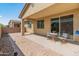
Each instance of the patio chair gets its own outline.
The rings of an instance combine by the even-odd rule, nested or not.
[[[50,34],[52,35],[51,36],[54,41],[57,41],[57,34],[58,33],[54,32]]]
[[[50,33],[52,32],[47,32],[47,37],[48,39],[52,39],[51,34]]]
[[[63,33],[61,37],[57,37],[61,40],[62,43],[67,43],[68,41],[68,34],[67,33]]]
[[[50,39],[56,41],[57,41],[57,33],[56,32],[50,33],[52,32],[48,32],[47,35],[48,39]]]

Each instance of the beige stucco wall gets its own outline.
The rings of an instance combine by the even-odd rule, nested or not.
[[[31,4],[28,10],[27,11],[27,13],[26,11],[23,17],[24,18],[27,16],[31,15],[35,13],[44,9],[52,5],[52,3],[32,3],[34,4],[33,8]]]
[[[79,9],[78,12],[75,13],[74,18],[74,22],[73,20],[74,24],[73,22],[74,26],[73,24],[74,30],[74,40],[79,41],[79,34],[78,37],[76,34],[75,36],[75,31],[79,30]]]
[[[79,8],[79,4],[77,3],[59,3],[55,4],[57,3],[53,4],[49,4],[51,3],[47,4],[43,3],[44,4],[38,4],[38,3],[34,5],[36,6],[32,7],[31,8],[31,4],[28,10],[24,13],[23,18],[27,18],[25,17],[33,19],[37,18],[44,17],[56,14],[60,13],[74,9]]]
[[[38,29],[37,26],[37,20],[40,20],[38,19],[34,20],[34,33],[36,33],[42,35],[47,35],[47,32],[51,30],[51,18],[53,18],[63,16],[69,15],[73,14],[74,15],[73,22],[73,32],[75,32],[75,30],[79,29],[79,19],[78,21],[79,17],[79,11],[77,10],[72,10],[70,11],[69,11],[55,15],[54,15],[47,17],[44,18],[44,29]],[[77,38],[74,33],[73,36],[74,34],[73,39],[74,40],[78,41],[79,39],[79,37]]]
[[[48,17],[49,18],[44,18],[44,29],[38,29],[37,26],[37,20],[38,20],[40,19],[34,20],[35,21],[34,24],[34,32],[41,35],[46,35],[47,33],[48,32],[49,32],[51,27],[50,18]]]
[[[26,20],[28,21],[32,21],[32,25],[31,26],[33,27],[29,28],[28,29],[28,24],[26,23],[25,22],[25,26],[24,26],[26,30],[26,33],[34,33],[34,30],[33,26],[34,28],[33,21],[34,20]]]
[[[10,22],[9,25],[10,28],[14,27],[14,26],[13,22]]]
[[[61,16],[71,15],[72,14],[74,15],[74,18],[73,18],[73,31],[75,33],[75,30],[77,30],[79,28],[79,20],[78,19],[79,19],[79,9],[76,8],[79,8],[79,4],[59,4],[55,6],[50,7],[47,9],[42,11],[39,10],[42,10],[42,7],[45,8],[45,6],[51,6],[51,4],[49,4],[48,5],[47,4],[45,5],[45,4],[36,4],[35,7],[32,8],[31,6],[28,10],[27,12],[25,12],[24,16],[23,16],[23,18],[32,14],[34,14],[34,15],[31,16],[31,18],[33,17],[38,17],[38,16],[41,17],[42,16],[44,18],[44,29],[39,29],[37,28],[37,20],[40,20],[40,18],[39,19],[36,18],[36,19],[33,19],[33,20],[31,19],[33,23],[33,27],[29,29],[29,28],[26,28],[26,29],[28,32],[33,32],[38,34],[41,34],[41,35],[47,35],[47,32],[51,30],[51,22],[50,22],[51,21],[51,18],[60,17]],[[74,35],[73,37],[74,39],[73,40],[79,41],[79,38],[76,37],[75,34]],[[36,12],[40,11],[39,13],[36,13]],[[36,13],[35,15],[34,13]],[[47,11],[49,11],[47,12]],[[42,15],[40,16],[40,15]]]

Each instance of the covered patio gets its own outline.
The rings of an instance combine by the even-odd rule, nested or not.
[[[44,9],[39,11],[37,9],[37,12],[32,14],[30,13],[32,12],[36,12],[31,10],[35,8],[30,9],[32,7],[28,6],[28,9],[26,5],[26,8],[21,12],[25,12],[21,14],[23,15],[20,15],[21,19],[22,19],[21,22],[21,32],[23,36],[24,34],[24,33],[28,32],[29,33],[34,33],[46,36],[48,32],[52,31],[51,32],[51,33],[55,31],[56,32],[58,37],[63,37],[64,33],[67,34],[66,37],[66,39],[68,39],[72,41],[72,40],[75,41],[79,41],[79,37],[75,34],[79,27],[79,23],[78,25],[79,19],[78,21],[79,17],[79,10],[78,12],[79,8],[79,4],[74,4],[76,3],[72,4],[54,4]],[[30,24],[31,26],[29,29]],[[31,22],[31,24],[28,23]],[[24,25],[27,24],[27,26]],[[34,7],[36,8],[38,7]],[[26,32],[25,31],[26,29]]]
[[[10,35],[22,51],[23,53],[28,54],[26,53],[27,52],[27,48],[26,47],[27,47],[27,42],[26,41],[28,41],[28,40],[31,41],[31,42],[28,42],[29,44],[31,44],[31,42],[36,44],[35,45],[37,45],[37,47],[33,46],[33,44],[32,44],[32,46],[31,45],[28,45],[28,48],[32,48],[33,47],[33,50],[31,49],[32,51],[31,52],[33,52],[33,51],[37,51],[38,52],[39,51],[38,49],[40,48],[40,46],[45,47],[43,49],[45,48],[45,49],[51,50],[51,55],[53,53],[54,56],[54,53],[55,53],[56,56],[56,53],[57,53],[57,55],[64,55],[64,56],[69,56],[69,55],[72,56],[73,55],[73,56],[79,56],[79,45],[73,44],[68,42],[68,43],[62,44],[60,41],[47,40],[48,38],[34,34],[28,34],[26,33],[24,36],[21,36],[21,33],[13,33],[13,34],[9,34]],[[23,43],[20,43],[20,42],[23,42]],[[48,54],[49,52],[46,52]],[[30,52],[28,52],[29,53],[31,54]],[[30,49],[28,49],[29,51]],[[43,50],[44,52],[45,50]],[[54,52],[52,52],[53,50]],[[36,52],[34,52],[35,54]],[[39,53],[38,55],[40,55]],[[26,42],[24,43],[24,42]],[[29,46],[31,46],[29,47]],[[57,52],[55,53],[55,52]],[[23,46],[24,45],[24,46]],[[40,49],[41,50],[41,49]],[[26,52],[25,51],[26,51]],[[41,52],[42,53],[42,52]],[[50,55],[50,54],[49,55]]]

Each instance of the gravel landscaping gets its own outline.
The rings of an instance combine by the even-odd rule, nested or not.
[[[8,56],[12,55],[14,50],[10,41],[9,42],[9,37],[7,35],[3,35],[3,36],[0,40],[0,56]]]

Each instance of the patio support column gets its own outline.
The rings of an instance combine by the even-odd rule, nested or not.
[[[22,19],[21,22],[21,33],[23,37],[24,34],[24,19]]]
[[[59,18],[59,37],[61,34],[60,35],[61,30],[61,26],[60,21],[60,16]]]
[[[74,41],[78,41],[79,43],[79,35],[74,32],[79,31],[79,12],[76,12],[76,14],[74,14],[73,21],[73,39]]]

